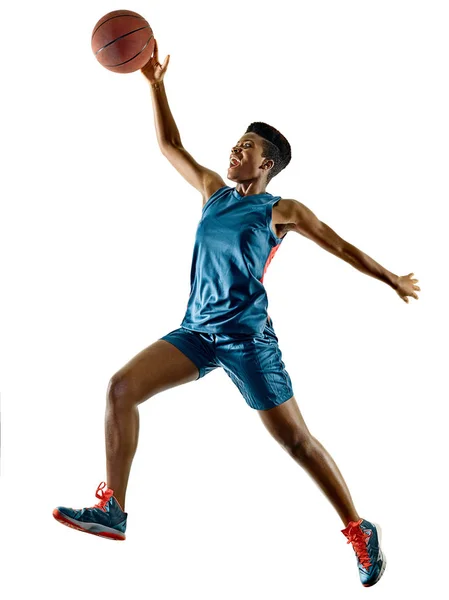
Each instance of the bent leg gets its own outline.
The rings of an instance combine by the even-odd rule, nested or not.
[[[337,511],[345,526],[351,521],[358,521],[359,517],[355,508],[348,488],[337,466],[327,451],[310,433],[299,410],[295,397],[293,396],[289,400],[280,405],[268,410],[259,410],[258,412],[266,428],[296,462],[301,465],[321,489]]]
[[[108,486],[114,490],[114,495],[124,511],[126,490],[133,458],[137,447],[139,427],[138,405],[158,393],[179,385],[196,380],[199,374],[197,366],[176,347],[167,341],[160,339],[139,353],[113,376],[108,384],[105,424],[107,479]]]

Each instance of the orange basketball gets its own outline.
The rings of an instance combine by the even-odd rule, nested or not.
[[[101,65],[109,70],[120,73],[130,73],[140,69],[149,61],[154,49],[154,39],[153,32],[148,22],[140,14],[126,10],[117,10],[107,14],[98,21],[93,30],[91,43],[93,52]]]

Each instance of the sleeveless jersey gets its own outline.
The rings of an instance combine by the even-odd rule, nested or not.
[[[269,193],[241,196],[234,187],[224,186],[215,192],[204,205],[196,233],[190,276],[190,292],[186,312],[181,326],[191,330],[209,333],[262,333],[266,324],[268,300],[263,281],[268,266],[282,242],[271,229],[272,207],[282,198]]]

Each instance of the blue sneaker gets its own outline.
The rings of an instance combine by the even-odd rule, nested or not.
[[[386,559],[380,547],[381,535],[381,531],[379,526],[363,519],[356,522],[351,521],[342,532],[348,539],[348,544],[352,543],[357,558],[360,580],[365,587],[369,587],[377,583],[383,574],[386,567]]]
[[[115,540],[125,540],[125,535],[127,515],[113,496],[113,490],[107,487],[106,482],[101,482],[97,489],[96,497],[101,501],[91,508],[75,509],[59,506],[53,510],[53,515],[56,520],[65,525],[84,532]]]

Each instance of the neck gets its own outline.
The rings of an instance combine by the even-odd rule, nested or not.
[[[252,182],[245,182],[237,183],[236,187],[236,191],[242,196],[261,194],[266,193],[266,182],[258,181]]]

